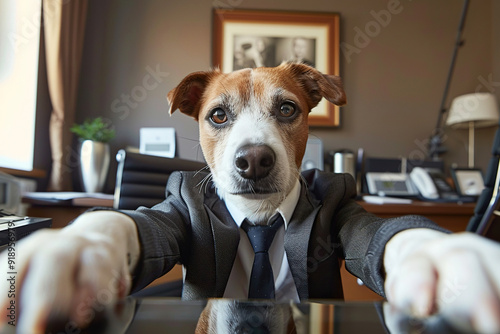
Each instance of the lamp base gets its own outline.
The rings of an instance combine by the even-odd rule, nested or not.
[[[469,131],[468,150],[468,167],[473,169],[474,165],[474,150],[475,142],[474,144],[475,132],[475,128],[474,121],[469,121]]]

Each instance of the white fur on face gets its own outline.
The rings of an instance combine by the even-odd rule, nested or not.
[[[246,102],[231,94],[231,101],[234,118],[229,128],[220,131],[217,135],[217,143],[209,146],[213,151],[213,158],[211,162],[212,177],[221,198],[232,203],[242,211],[250,221],[267,221],[291,190],[298,176],[298,172],[295,160],[295,155],[292,149],[292,139],[287,136],[272,113],[274,96],[282,93],[282,89],[270,87],[266,91],[266,96],[256,97],[253,92]],[[240,194],[248,191],[248,182],[235,170],[235,157],[238,150],[244,145],[268,145],[276,154],[275,166],[265,180],[267,186],[273,189],[273,193],[260,194],[250,193]]]
[[[267,115],[263,113],[254,106],[249,106],[239,114],[237,119],[227,135],[226,145],[218,147],[220,159],[215,160],[215,167],[212,172],[215,183],[220,197],[233,203],[245,211],[248,218],[257,220],[264,219],[269,214],[268,210],[276,208],[286,195],[289,187],[293,162],[288,156],[279,131],[275,122]],[[235,170],[235,157],[238,150],[244,145],[268,145],[276,155],[276,160],[274,168],[268,178],[276,192],[271,194],[237,194],[247,190],[240,187],[246,180]]]

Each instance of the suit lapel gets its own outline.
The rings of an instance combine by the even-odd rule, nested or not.
[[[307,185],[302,182],[301,193],[299,200],[286,231],[284,244],[291,272],[295,282],[300,299],[303,300],[308,299],[308,274],[307,265],[309,240],[313,224],[321,207],[320,204],[309,197],[307,189]]]
[[[236,255],[240,237],[240,233],[238,227],[229,213],[223,201],[218,198],[213,198],[206,201],[205,206],[209,216],[213,236],[215,257],[215,296],[219,297],[223,296]]]

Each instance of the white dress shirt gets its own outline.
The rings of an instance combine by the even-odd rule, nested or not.
[[[299,302],[299,296],[289,266],[284,246],[284,237],[286,229],[294,211],[300,196],[300,183],[298,179],[292,190],[277,210],[284,219],[284,224],[277,232],[269,250],[269,255],[275,281],[275,293],[276,301],[294,301]],[[249,283],[254,257],[254,252],[246,233],[241,227],[241,225],[245,218],[242,212],[229,202],[226,202],[226,206],[233,219],[240,228],[240,241],[235,259],[224,294],[223,298],[240,299],[247,299]]]

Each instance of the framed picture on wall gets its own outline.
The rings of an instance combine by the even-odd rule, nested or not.
[[[295,61],[304,63],[314,67],[323,73],[328,74],[339,75],[339,15],[334,13],[309,13],[219,9],[215,9],[213,15],[213,65],[220,68],[225,73],[244,68],[266,66],[277,66],[284,61]],[[339,107],[332,104],[323,99],[311,112],[309,116],[309,124],[313,126],[340,126]]]

